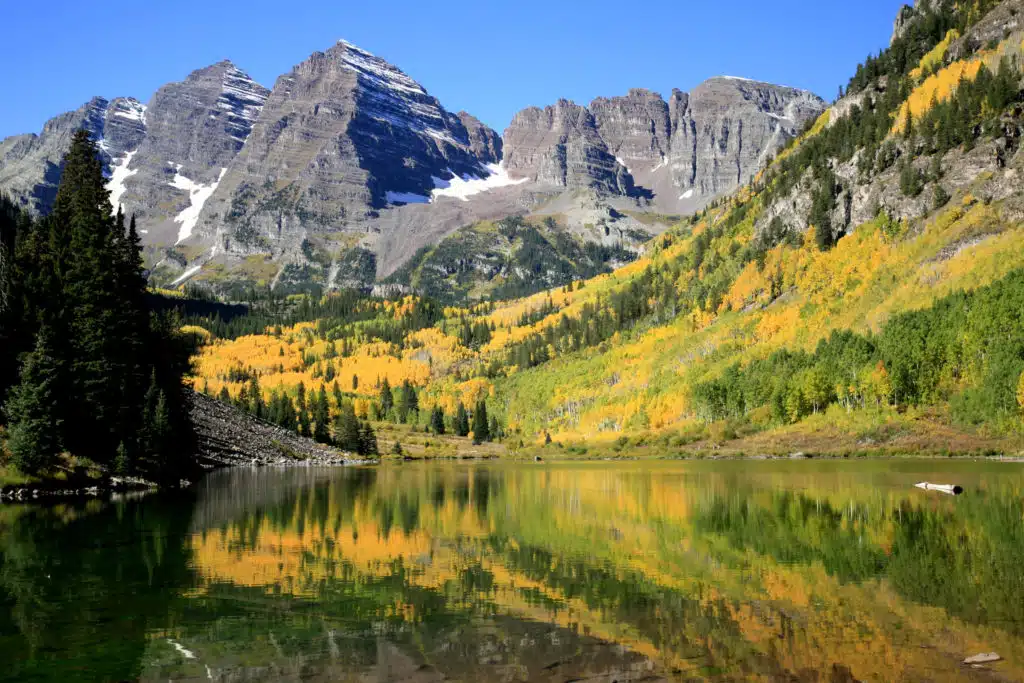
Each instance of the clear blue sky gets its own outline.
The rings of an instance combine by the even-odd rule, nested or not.
[[[227,57],[266,86],[310,54],[344,38],[391,61],[418,80],[451,111],[465,109],[501,132],[518,109],[531,105],[546,105],[563,96],[584,104],[597,96],[622,94],[631,87],[645,87],[669,95],[673,87],[688,90],[709,76],[725,74],[748,77],[810,89],[830,101],[865,56],[886,46],[900,0],[823,1],[819,0],[648,0],[644,1],[576,0],[450,0],[446,2],[362,0],[248,0],[107,1],[102,3],[56,0],[52,2],[8,2],[3,9],[5,35],[0,44],[4,97],[0,104],[0,136],[38,131],[47,118],[81,105],[92,96],[134,96],[146,102],[161,84],[182,79],[191,71]]]

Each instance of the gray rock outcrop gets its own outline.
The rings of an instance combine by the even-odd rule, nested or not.
[[[205,235],[216,235],[218,244],[235,253],[260,252],[283,253],[300,242],[308,232],[321,234],[349,230],[363,230],[379,210],[392,205],[425,201],[435,187],[435,178],[485,174],[481,164],[493,162],[499,150],[492,134],[485,133],[475,120],[473,138],[461,118],[448,112],[423,87],[393,65],[343,40],[325,52],[318,52],[279,78],[248,140],[201,214],[200,227]]]
[[[206,467],[242,465],[339,464],[356,460],[348,454],[318,443],[290,431],[256,418],[198,392],[189,392],[190,414],[198,441],[199,462]]]
[[[671,132],[671,125],[668,105],[660,95],[644,89],[632,89],[626,96],[607,98],[598,98],[592,101],[589,108],[593,115],[599,132],[613,156],[628,162],[645,161],[657,164],[668,155]]]
[[[231,162],[242,148],[270,92],[227,60],[191,73],[184,81],[163,86],[153,96],[146,110],[146,134],[137,147],[116,161],[123,168],[118,197],[126,212],[135,214],[148,233],[146,241],[151,244],[173,244],[191,233],[204,200],[209,196]]]
[[[732,190],[749,181],[767,160],[827,107],[816,95],[798,89],[730,77],[710,78],[689,93],[675,90],[667,103],[659,94],[636,88],[623,97],[597,98],[586,108],[564,100],[544,109],[532,107],[518,113],[504,134],[505,164],[510,173],[570,189],[585,188],[612,195],[654,196],[662,208],[677,209],[680,201],[689,201],[691,207]]]
[[[513,177],[529,177],[538,182],[572,190],[593,190],[605,193],[627,195],[633,191],[633,184],[628,172],[615,158],[598,131],[595,118],[587,108],[564,99],[546,108],[530,107],[517,113],[504,134],[505,167]]]
[[[110,167],[116,159],[137,148],[145,134],[145,106],[131,98],[117,98],[112,100],[96,97],[75,111],[64,113],[46,122],[40,133],[13,136],[0,141],[0,188],[33,214],[42,215],[50,212],[60,179],[62,159],[69,149],[73,135],[79,129],[86,129],[98,143],[106,165]]]

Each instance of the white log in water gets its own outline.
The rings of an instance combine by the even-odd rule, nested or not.
[[[951,495],[959,495],[963,493],[963,489],[960,485],[940,484],[935,484],[927,482],[922,482],[915,484],[915,487],[925,490],[942,492]]]

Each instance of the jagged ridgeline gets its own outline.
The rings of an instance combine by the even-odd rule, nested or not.
[[[0,381],[1,423],[6,426],[6,445],[14,464],[24,475],[52,474],[56,468],[74,470],[76,461],[83,468],[91,461],[125,474],[138,473],[169,481],[189,473],[194,441],[184,402],[183,375],[188,371],[190,349],[177,329],[181,324],[169,317],[152,317],[148,306],[140,245],[134,219],[126,227],[124,215],[112,212],[98,150],[86,131],[79,131],[62,163],[63,172],[50,215],[36,220],[0,196]]]
[[[162,86],[146,104],[131,98],[97,99],[47,122],[41,132],[0,140],[0,188],[34,216],[48,214],[61,173],[60,161],[75,130],[84,128],[98,144],[113,204],[136,216],[151,283],[174,288],[188,282],[232,299],[255,285],[284,293],[399,284],[455,302],[524,295],[604,272],[638,257],[649,239],[673,226],[674,217],[692,212],[745,183],[827,106],[819,97],[798,89],[733,77],[712,77],[688,93],[674,89],[668,98],[640,88],[580,105],[566,100],[519,111],[502,135],[466,112],[453,113],[399,67],[344,40],[294,66],[268,90],[227,60],[192,72],[183,81]],[[507,231],[494,226],[513,218],[526,222]]]
[[[509,445],[588,442],[585,447],[722,448],[736,452],[769,452],[801,445],[820,450],[993,450],[1017,447],[1024,396],[1024,337],[1021,332],[1024,198],[1020,190],[1021,74],[1021,2],[929,2],[901,11],[891,45],[859,68],[842,96],[745,186],[649,241],[635,263],[520,299],[443,308],[420,296],[301,298],[256,304],[248,324],[195,318],[212,336],[197,358],[198,374],[213,393],[239,394],[239,371],[258,376],[262,390],[294,395],[298,386],[337,382],[360,416],[390,419],[380,387],[411,386],[417,405],[401,418],[427,428],[439,409],[446,430],[481,404]],[[403,274],[426,290],[471,292],[478,285],[432,260],[434,253],[455,248],[445,242],[418,255]],[[531,263],[574,277],[549,251],[514,263],[466,261],[466,268],[503,267],[529,281]],[[473,240],[513,240],[498,222],[473,229]],[[523,248],[546,237],[543,226],[529,221]],[[263,334],[270,310],[288,311],[280,325]]]

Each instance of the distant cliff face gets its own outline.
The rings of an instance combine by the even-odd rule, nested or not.
[[[417,82],[389,62],[343,40],[295,66],[268,91],[227,60],[193,72],[182,81],[162,86],[145,106],[134,99],[96,99],[47,123],[41,133],[0,140],[0,188],[40,215],[49,211],[60,177],[60,163],[75,130],[85,127],[99,144],[107,172],[112,204],[135,216],[158,281],[180,283],[214,263],[227,281],[254,279],[274,284],[368,284],[400,267],[422,247],[436,245],[463,226],[528,213],[564,217],[559,229],[612,249],[625,233],[640,234],[617,208],[675,214],[692,211],[749,180],[768,158],[825,108],[821,99],[799,90],[739,79],[712,78],[689,93],[674,91],[668,101],[648,90],[635,89],[620,97],[598,98],[585,107],[566,100],[518,112],[502,136],[466,112],[450,113]]]
[[[111,180],[107,185],[113,205],[137,217],[148,243],[173,244],[189,233],[203,201],[243,145],[269,92],[228,61],[195,71],[182,82],[169,84],[159,89],[146,106],[131,98],[102,99],[95,98],[78,110],[57,117],[46,123],[41,134],[17,136],[0,142],[0,186],[38,214],[49,213],[60,177],[60,165],[74,132],[84,127],[96,140]]]
[[[527,176],[538,182],[572,190],[585,189],[624,195],[632,193],[632,182],[626,169],[618,163],[599,133],[595,119],[589,110],[566,100],[561,100],[554,105],[543,109],[531,107],[516,114],[504,135],[505,166],[513,177]]]
[[[225,249],[241,252],[288,249],[309,232],[324,233],[359,230],[382,209],[399,204],[425,202],[441,180],[470,175],[486,175],[483,164],[497,162],[502,151],[496,135],[470,116],[449,114],[425,89],[392,64],[342,41],[325,52],[314,54],[278,80],[243,151],[232,164],[203,212],[200,227],[206,234],[216,234]]]
[[[124,176],[123,182],[115,187],[126,212],[135,214],[150,233],[150,243],[173,244],[190,236],[203,202],[212,192],[228,166],[242,148],[266,100],[268,92],[231,63],[226,61],[193,72],[182,82],[165,85],[155,93],[146,110],[146,135],[130,155],[117,160],[114,177]]]
[[[80,129],[88,130],[99,145],[105,163],[109,165],[127,152],[136,149],[145,135],[144,106],[132,98],[117,98],[111,101],[97,97],[76,110],[56,117],[46,122],[41,133],[14,136],[0,141],[0,188],[36,215],[45,214],[51,210],[60,178],[62,159],[69,148],[73,134]]]
[[[567,188],[589,188],[610,194],[668,194],[668,205],[683,199],[709,198],[730,191],[750,180],[768,158],[825,109],[825,102],[812,94],[792,88],[723,76],[706,81],[689,94],[676,90],[667,103],[658,94],[643,90],[631,90],[626,96],[594,99],[588,109],[564,100],[546,109],[530,108],[518,113],[504,135],[506,165],[511,172]]]

